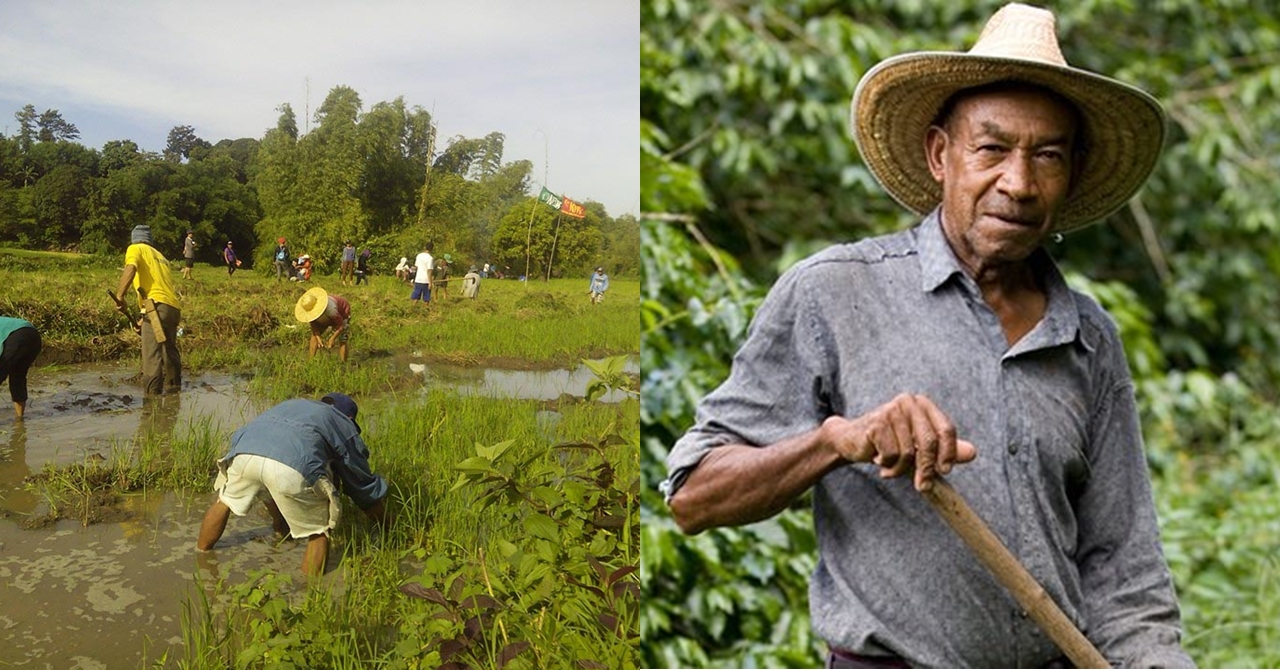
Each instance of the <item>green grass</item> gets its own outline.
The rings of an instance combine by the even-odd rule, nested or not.
[[[465,300],[455,288],[448,300],[433,302],[428,309],[407,300],[412,288],[389,277],[373,277],[367,285],[342,287],[335,276],[318,276],[310,283],[277,282],[273,277],[243,271],[230,278],[218,268],[197,266],[194,280],[182,280],[175,266],[174,274],[183,303],[181,351],[185,370],[220,368],[259,370],[263,365],[281,365],[276,349],[306,352],[308,330],[293,318],[293,305],[308,287],[321,286],[350,300],[353,311],[350,361],[352,368],[395,355],[417,352],[424,360],[496,367],[569,367],[582,359],[639,353],[638,281],[614,280],[606,302],[592,306],[587,299],[587,279],[524,283],[510,280],[483,280],[479,299]],[[137,339],[105,293],[117,286],[120,268],[92,268],[46,273],[35,283],[30,268],[12,269],[0,266],[0,282],[8,288],[0,298],[0,314],[26,318],[40,330],[46,347],[45,360],[79,362],[137,356]]]
[[[546,283],[487,280],[475,301],[454,298],[426,309],[408,302],[409,286],[378,276],[369,285],[340,287],[334,276],[313,281],[348,298],[354,307],[350,356],[345,365],[329,350],[307,360],[307,329],[292,319],[293,304],[306,287],[246,271],[230,278],[219,268],[197,267],[195,281],[181,281],[184,335],[180,343],[186,375],[215,368],[250,375],[248,387],[254,406],[341,389],[357,397],[374,470],[389,479],[394,523],[384,530],[371,524],[348,502],[330,554],[347,588],[330,593],[327,580],[304,585],[299,575],[260,573],[238,583],[199,584],[182,609],[184,648],[151,661],[154,667],[436,667],[450,660],[476,667],[635,667],[638,656],[637,586],[639,402],[542,402],[479,397],[423,387],[405,364],[407,357],[428,362],[534,369],[576,366],[582,359],[639,354],[638,282],[615,281],[605,304],[589,304],[585,278]],[[40,472],[43,494],[67,516],[84,516],[106,496],[141,490],[209,491],[215,465],[235,428],[198,416],[190,424],[115,443],[111,457]],[[83,267],[73,272],[17,270],[0,263],[0,281],[12,288],[0,296],[0,314],[21,316],[38,325],[46,345],[41,366],[137,357],[139,343],[104,293],[116,285],[119,268]],[[510,445],[490,466],[498,479],[469,479],[459,468],[502,442]],[[538,424],[538,412],[554,409],[562,415],[553,432]],[[614,378],[607,383],[635,388],[634,379]],[[34,260],[47,270],[63,260]]]

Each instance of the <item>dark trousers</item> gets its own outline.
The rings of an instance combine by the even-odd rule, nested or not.
[[[163,303],[156,303],[156,308],[166,340],[163,344],[157,342],[149,318],[142,319],[142,369],[146,394],[154,394],[177,392],[181,388],[181,361],[177,343],[177,331],[180,319],[180,310]]]
[[[0,351],[0,384],[8,378],[11,398],[15,402],[25,403],[28,398],[27,376],[29,369],[42,349],[42,342],[38,331],[31,327],[24,327],[10,333],[3,343],[3,347]]]

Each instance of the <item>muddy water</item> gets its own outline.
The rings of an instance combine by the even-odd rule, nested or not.
[[[127,496],[125,507],[129,521],[85,526],[68,519],[37,531],[20,529],[19,522],[47,506],[38,494],[23,489],[22,480],[48,463],[63,465],[127,453],[133,439],[158,432],[179,437],[194,424],[210,423],[228,433],[264,409],[251,403],[245,378],[217,373],[187,376],[180,396],[143,399],[135,365],[96,364],[66,367],[52,372],[31,371],[31,396],[23,425],[16,424],[8,407],[0,407],[0,667],[47,668],[134,668],[167,652],[180,656],[182,603],[200,587],[211,593],[217,580],[240,581],[249,570],[265,567],[296,575],[302,557],[303,543],[277,540],[261,507],[256,518],[232,519],[215,552],[197,553],[193,543],[204,511],[214,499],[214,493],[189,496],[170,493]],[[424,387],[448,386],[463,392],[492,396],[552,400],[565,393],[581,397],[593,377],[589,370],[519,371],[434,366],[413,369],[423,375]],[[545,410],[538,415],[540,429],[553,440],[560,413]],[[340,580],[341,571],[329,570],[326,581]]]
[[[440,385],[451,388],[461,393],[498,397],[537,400],[554,400],[564,395],[583,396],[588,385],[596,376],[584,364],[572,369],[534,370],[510,370],[468,367],[435,363],[426,363],[409,357],[407,364],[411,371],[423,377],[424,387],[428,389]],[[599,399],[605,402],[617,403],[624,399],[626,394],[617,391],[611,391]],[[639,374],[638,361],[633,358],[628,361],[625,371],[632,374]]]
[[[34,494],[21,490],[21,480],[47,463],[62,466],[92,458],[110,459],[117,450],[127,453],[134,438],[150,433],[172,434],[200,420],[233,430],[256,414],[245,392],[246,380],[227,374],[205,374],[186,378],[181,395],[144,398],[136,379],[136,365],[95,364],[72,367],[50,374],[33,370],[29,380],[30,394],[24,424],[15,424],[11,412],[0,413],[0,513],[31,514],[39,502]]]
[[[180,396],[142,399],[134,365],[95,364],[30,375],[31,394],[24,423],[16,425],[10,413],[0,413],[0,519],[0,666],[40,668],[135,668],[147,657],[153,659],[181,641],[180,614],[184,596],[197,583],[192,577],[199,571],[210,585],[233,568],[218,561],[234,560],[237,573],[262,565],[300,563],[300,555],[284,557],[293,543],[276,548],[268,524],[235,524],[222,543],[246,545],[257,550],[200,554],[193,549],[196,528],[213,494],[182,499],[175,495],[127,496],[123,505],[128,521],[84,526],[68,519],[35,532],[20,529],[21,520],[47,507],[39,494],[23,489],[22,479],[47,463],[62,465],[126,453],[134,438],[157,432],[179,434],[195,421],[208,421],[228,427],[242,423],[254,414],[242,379],[221,373],[188,377]]]
[[[216,601],[213,590],[219,579],[242,580],[249,569],[264,567],[295,573],[301,562],[303,543],[276,541],[266,517],[233,521],[214,552],[198,553],[193,547],[198,522],[214,495],[185,498],[170,494],[130,497],[124,505],[134,516],[129,522],[82,526],[76,521],[61,521],[51,529],[24,532],[11,522],[0,521],[0,666],[40,668],[137,668],[169,651],[177,655],[181,646],[181,613],[184,600],[201,587]]]

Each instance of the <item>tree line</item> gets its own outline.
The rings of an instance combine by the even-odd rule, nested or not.
[[[850,97],[863,73],[885,58],[903,52],[968,49],[1000,1],[950,0],[755,3],[656,0],[641,4],[641,230],[645,280],[642,285],[642,633],[647,667],[815,667],[826,650],[808,622],[807,593],[816,554],[810,512],[804,503],[752,527],[713,530],[689,540],[674,527],[658,489],[667,448],[694,422],[696,401],[722,381],[766,289],[794,262],[817,249],[908,227],[918,220],[887,196],[860,159],[848,130]],[[1168,137],[1157,169],[1133,202],[1103,222],[1047,245],[1073,285],[1097,297],[1120,327],[1136,386],[1165,548],[1180,596],[1188,649],[1201,667],[1277,667],[1280,629],[1274,606],[1280,566],[1275,560],[1280,474],[1280,279],[1280,132],[1280,16],[1256,3],[1102,1],[1054,4],[1064,56],[1072,65],[1117,77],[1152,93],[1169,113]]]
[[[639,225],[633,216],[610,217],[603,204],[584,197],[585,219],[562,216],[530,196],[532,164],[526,160],[503,162],[504,134],[494,131],[481,138],[437,138],[437,122],[425,108],[407,105],[402,97],[366,109],[354,88],[334,86],[315,113],[310,132],[300,133],[297,117],[288,103],[278,106],[278,122],[261,137],[204,141],[189,124],[172,128],[163,152],[144,151],[131,139],[110,140],[99,150],[79,144],[80,131],[54,108],[40,113],[30,103],[14,114],[18,128],[12,136],[0,135],[0,244],[30,249],[69,250],[105,255],[123,251],[133,225],[149,224],[158,248],[172,258],[179,254],[186,231],[193,230],[199,243],[198,261],[218,262],[225,243],[231,240],[247,263],[269,263],[277,238],[286,237],[294,254],[310,253],[320,273],[336,266],[345,239],[373,252],[373,266],[391,268],[401,256],[412,256],[431,240],[437,256],[450,252],[460,262],[490,262],[524,272],[527,262],[531,276],[584,276],[601,264],[614,275],[639,275]]]

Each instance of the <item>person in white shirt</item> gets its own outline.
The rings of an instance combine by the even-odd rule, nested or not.
[[[423,251],[417,255],[415,260],[416,274],[414,278],[414,286],[410,301],[417,301],[420,297],[423,304],[430,303],[431,284],[430,279],[434,260],[431,253],[433,246],[429,241],[424,246]]]

